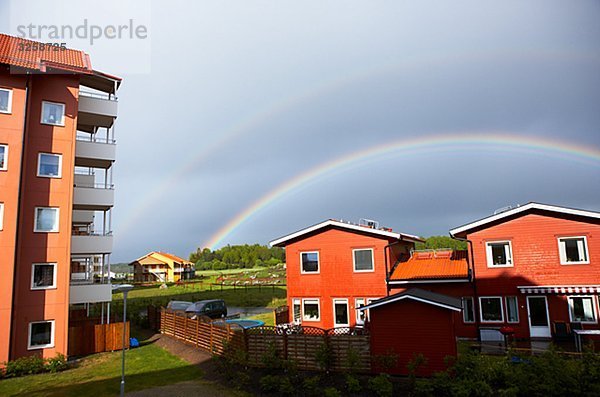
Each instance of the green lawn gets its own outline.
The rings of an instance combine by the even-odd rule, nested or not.
[[[119,394],[121,366],[121,352],[97,354],[83,359],[77,367],[60,373],[33,375],[17,378],[0,380],[0,396],[7,396],[25,395],[30,396],[74,396],[78,397],[91,395],[95,397],[106,396],[115,396]],[[191,380],[200,380],[201,370],[153,344],[146,345],[126,352],[126,391],[137,390]]]
[[[270,312],[266,313],[255,315],[247,318],[249,319],[262,321],[268,326],[274,326],[274,314],[273,312]]]

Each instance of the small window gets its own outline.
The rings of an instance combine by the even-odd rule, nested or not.
[[[54,320],[48,321],[35,322],[29,323],[29,338],[28,349],[50,348],[54,346]]]
[[[0,144],[0,171],[4,171],[7,170],[8,154],[8,146],[3,144]]]
[[[506,300],[507,320],[508,323],[519,323],[518,300],[516,296],[508,296],[504,299]]]
[[[59,232],[59,208],[45,207],[35,207],[35,217],[34,224],[35,222],[34,232]]]
[[[319,252],[301,252],[301,273],[319,273]]]
[[[489,242],[486,244],[487,248],[487,259],[488,267],[509,267],[513,266],[513,262],[511,244],[509,241],[501,241],[499,242]]]
[[[303,299],[303,321],[320,321],[320,307],[318,299]]]
[[[357,310],[360,308],[364,306],[365,306],[365,299],[363,298],[358,298],[355,300],[356,318],[356,324],[358,325],[362,325],[364,324],[367,317],[367,311],[365,310]]]
[[[355,272],[369,272],[374,270],[373,255],[373,249],[353,249],[354,269]]]
[[[333,299],[334,321],[334,327],[345,327],[349,326],[349,305],[347,299]]]
[[[501,297],[479,297],[480,309],[480,316],[482,322],[504,322],[503,310],[503,306]]]
[[[589,263],[587,244],[587,239],[583,236],[579,237],[558,238],[559,244],[560,258],[561,264],[582,264]]]
[[[474,302],[473,297],[465,297],[461,298],[462,302],[463,316],[463,322],[466,323],[471,323],[475,322]]]
[[[569,297],[569,306],[570,318],[572,322],[593,323],[597,323],[596,315],[595,300],[593,296],[580,296],[576,297]]]
[[[31,289],[47,289],[56,288],[56,263],[37,263],[32,265],[32,282]]]
[[[9,89],[0,88],[0,113],[6,113],[10,114],[12,109],[12,91],[13,90]]]
[[[300,299],[293,299],[293,309],[292,307],[293,313],[293,322],[297,324],[301,323],[301,303]]]
[[[62,160],[62,155],[58,154],[44,153],[39,153],[38,160],[38,171],[37,176],[42,177],[61,178]]]
[[[4,207],[4,203],[2,202],[0,202],[0,231],[4,230],[3,229],[3,225]]]
[[[64,126],[64,122],[65,106],[64,104],[44,101],[42,103],[42,114],[41,123],[44,124],[59,126]]]

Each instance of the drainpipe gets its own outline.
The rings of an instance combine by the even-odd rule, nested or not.
[[[472,282],[473,296],[473,307],[475,323],[477,331],[477,338],[478,342],[481,342],[480,332],[479,331],[480,327],[479,308],[479,303],[477,291],[476,278],[474,262],[473,249],[473,244],[471,240],[465,238],[461,238],[450,235],[450,237],[459,241],[466,241],[469,247],[467,258],[470,276]]]
[[[389,273],[391,270],[388,265],[388,255],[386,254],[386,250],[390,252],[391,247],[403,241],[401,235],[400,240],[399,240],[389,244],[384,247],[384,255],[386,274],[386,292],[388,297],[389,295],[390,290],[389,285],[389,278],[390,274]]]
[[[9,360],[14,360],[14,356],[12,343],[15,332],[14,328],[15,312],[16,285],[17,277],[17,265],[19,256],[20,234],[21,203],[23,192],[23,180],[25,177],[24,169],[26,160],[26,152],[25,147],[27,142],[28,120],[28,116],[30,112],[30,106],[31,76],[28,72],[25,88],[25,98],[23,122],[23,133],[20,168],[20,176],[17,189],[18,190],[16,224],[14,258],[13,281],[11,313],[11,323],[9,329],[9,342],[11,345],[9,348]]]

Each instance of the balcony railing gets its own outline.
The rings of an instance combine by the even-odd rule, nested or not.
[[[117,96],[105,93],[100,93],[83,90],[80,90],[79,93],[80,98],[81,96],[95,98],[107,100],[118,101],[118,97]]]

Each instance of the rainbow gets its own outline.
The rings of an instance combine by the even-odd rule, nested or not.
[[[347,154],[316,166],[288,180],[267,193],[240,212],[221,228],[203,245],[212,249],[219,246],[227,237],[252,217],[276,201],[291,193],[328,175],[345,171],[353,167],[360,166],[389,157],[402,155],[435,152],[446,152],[472,150],[519,152],[547,156],[580,162],[597,167],[600,167],[600,149],[587,146],[575,145],[562,141],[538,137],[528,137],[511,134],[493,133],[460,133],[452,134],[427,136],[414,139],[404,139],[373,146],[366,149]]]

